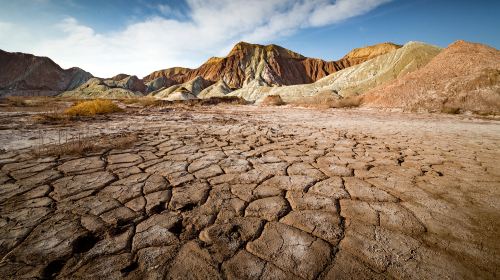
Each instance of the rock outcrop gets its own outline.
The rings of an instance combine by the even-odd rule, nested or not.
[[[197,98],[202,98],[221,97],[225,96],[228,94],[232,91],[230,87],[222,80],[220,80],[220,81],[206,88],[198,94]]]
[[[153,79],[155,80],[150,81],[145,84],[147,88],[145,92],[150,93],[159,90],[163,88],[167,88],[177,84],[177,82],[173,80],[167,78],[163,76],[160,76],[160,77]]]
[[[184,83],[198,76],[214,83],[222,80],[228,87],[234,90],[245,86],[253,82],[269,86],[280,85],[290,85],[311,83],[332,73],[365,61],[381,54],[391,51],[400,47],[394,44],[387,43],[354,50],[345,57],[338,61],[326,61],[306,57],[277,45],[261,45],[241,42],[234,46],[228,56],[222,58],[216,57],[211,58],[198,68],[194,69],[176,67],[154,72],[142,79],[148,84],[164,76],[164,83]]]
[[[429,110],[433,111],[450,110],[456,113],[460,111],[470,111],[480,113],[500,113],[500,51],[494,48],[480,44],[461,41],[457,41],[450,45],[424,67],[390,83],[376,88],[366,94],[364,98],[364,105],[372,107],[395,107],[410,110]]]
[[[79,68],[62,69],[61,67],[49,58],[45,57],[40,57],[29,54],[21,53],[12,53],[0,50],[0,96],[17,95],[55,95],[63,91],[74,89],[92,78],[91,74]]]
[[[174,85],[170,87],[154,92],[150,93],[154,97],[167,100],[181,100],[196,99],[200,92],[207,87],[211,83],[199,76],[198,76],[193,79],[185,83],[181,84]]]
[[[386,83],[424,66],[435,56],[439,53],[441,49],[437,47],[418,42],[409,42],[402,47],[386,54],[375,57],[365,62],[334,73],[311,84],[275,87],[255,85],[249,86],[232,92],[228,95],[234,96],[238,96],[250,101],[255,101],[269,95],[280,95],[285,102],[289,102],[300,101],[304,98],[326,93],[336,97],[344,97],[352,95],[359,95],[379,85]],[[361,55],[363,52],[356,50],[355,52]],[[351,59],[355,56],[351,55]]]
[[[344,61],[347,68],[348,67],[354,65],[359,64],[376,57],[390,52],[400,48],[403,46],[387,42],[379,44],[376,45],[359,48],[354,49],[346,55],[339,61]]]
[[[126,74],[119,74],[109,79],[93,78],[77,88],[73,90],[62,93],[62,96],[67,96],[83,98],[121,98],[141,96],[146,92],[146,85],[139,79],[135,76],[131,76]]]

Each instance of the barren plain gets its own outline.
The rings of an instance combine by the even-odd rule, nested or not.
[[[30,123],[30,113],[1,112],[0,146],[4,149],[0,154],[0,275],[5,279],[391,279],[498,279],[500,275],[500,124],[498,120],[456,115],[418,114],[352,109],[313,110],[297,108],[217,105],[197,108],[179,107],[148,108],[65,125],[36,125]],[[135,135],[131,146],[93,151],[84,156],[35,154],[43,136],[45,143],[61,141],[61,132],[100,137],[107,134]]]

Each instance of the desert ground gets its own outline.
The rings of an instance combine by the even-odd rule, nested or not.
[[[497,279],[500,275],[500,120],[463,115],[420,114],[359,109],[316,109],[223,104],[211,106],[184,106],[138,107],[104,117],[52,124],[33,123],[33,110],[0,110],[0,273],[3,279],[390,279]],[[94,148],[82,155],[66,154],[57,149],[76,139],[81,144],[94,144]],[[108,143],[95,150],[99,140],[107,137]]]

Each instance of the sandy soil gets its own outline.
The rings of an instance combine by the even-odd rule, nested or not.
[[[362,110],[313,110],[281,107],[231,106],[213,106],[188,109],[170,108],[145,110],[61,126],[32,125],[29,113],[18,114],[3,112],[0,134],[0,148],[7,150],[0,154],[0,277],[10,279],[25,277],[44,278],[213,279],[433,279],[440,278],[469,279],[473,278],[496,279],[500,274],[500,165],[500,122],[463,116],[416,114]],[[39,134],[43,134],[44,141],[59,141],[61,130],[76,134],[96,135],[128,131],[136,132],[140,138],[133,148],[101,151],[84,157],[67,156],[31,159],[26,148],[40,144]]]

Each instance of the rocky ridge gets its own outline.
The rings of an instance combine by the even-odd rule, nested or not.
[[[90,78],[87,82],[76,88],[70,91],[67,91],[61,94],[63,96],[85,98],[123,98],[141,96],[146,92],[147,87],[139,78],[125,74],[120,74],[108,79],[96,78]]]
[[[270,45],[266,46],[241,42],[234,46],[228,56],[222,58],[216,57],[211,58],[199,68],[195,69],[176,67],[154,72],[141,80],[136,77],[123,74],[107,79],[93,77],[88,73],[78,68],[64,70],[48,58],[35,57],[31,55],[18,53],[12,54],[5,52],[0,53],[0,62],[6,65],[8,71],[2,72],[3,77],[0,77],[0,89],[7,93],[14,93],[32,95],[47,91],[52,95],[65,92],[61,95],[83,98],[121,98],[139,96],[149,93],[159,98],[173,100],[177,98],[184,99],[194,98],[204,89],[212,84],[219,84],[208,91],[216,90],[212,93],[206,92],[201,96],[220,96],[242,87],[303,84],[311,83],[331,73],[367,60],[400,47],[394,44],[386,43],[353,50],[343,58],[337,61],[327,61],[305,57],[299,54],[276,45]],[[179,93],[178,88],[185,88],[199,78],[203,79],[202,87],[192,92],[186,91]]]
[[[280,95],[285,102],[299,101],[304,98],[311,97],[320,94],[326,94],[338,98],[354,95],[359,95],[379,85],[386,83],[424,66],[435,56],[442,50],[440,48],[423,43],[417,42],[409,42],[402,47],[391,52],[378,56],[360,64],[341,70],[310,84],[276,87],[270,87],[258,85],[248,86],[230,93],[229,96],[238,96],[251,101],[255,101],[263,98],[269,95]],[[354,53],[365,53],[360,50],[355,50]]]
[[[306,57],[277,45],[261,45],[242,42],[236,44],[227,56],[222,58],[216,57],[211,58],[198,68],[192,69],[175,67],[154,72],[142,79],[148,84],[164,76],[165,87],[172,83],[184,83],[198,76],[214,83],[222,80],[230,89],[237,89],[245,86],[252,82],[256,82],[260,84],[269,86],[278,85],[289,85],[310,83],[337,71],[365,61],[379,55],[396,49],[401,46],[390,43],[385,43],[354,50],[338,61],[326,61]]]
[[[179,100],[196,99],[199,94],[211,83],[200,76],[197,76],[191,80],[182,84],[173,85],[173,86],[150,93],[150,95],[159,98],[167,100]]]

